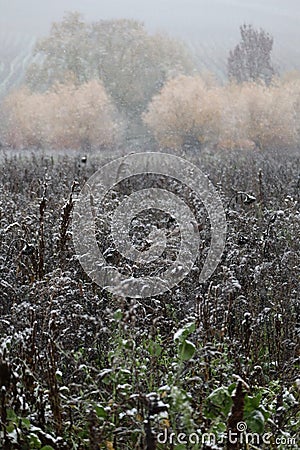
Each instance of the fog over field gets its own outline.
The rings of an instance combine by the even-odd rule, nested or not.
[[[274,36],[274,62],[278,72],[300,68],[300,52],[298,44],[300,40],[300,3],[295,0],[267,0],[263,2],[236,0],[155,0],[150,1],[128,0],[104,0],[100,2],[96,0],[54,0],[50,2],[14,0],[0,0],[0,95],[10,86],[21,79],[29,55],[36,38],[48,33],[51,22],[61,19],[65,11],[77,10],[83,13],[86,19],[93,20],[116,18],[133,18],[143,21],[150,31],[165,31],[186,41],[191,48],[198,61],[199,69],[212,71],[223,79],[226,72],[226,61],[228,50],[234,46],[238,39],[240,25],[245,22],[251,23],[256,27],[262,27]]]
[[[56,0],[49,2],[43,2],[36,0],[23,1],[19,0],[0,0],[0,20],[1,26],[31,34],[42,34],[46,32],[51,21],[59,19],[65,10],[77,10],[83,13],[90,19],[125,17],[135,18],[144,21],[149,28],[156,29],[164,29],[170,32],[185,37],[202,39],[210,35],[226,38],[235,37],[238,25],[243,21],[252,22],[256,25],[266,27],[269,31],[277,36],[294,39],[300,38],[299,22],[300,16],[300,9],[299,2],[295,0],[267,0],[263,2],[254,1],[232,0],[154,0],[150,1],[128,0],[104,0],[100,2],[96,0]]]

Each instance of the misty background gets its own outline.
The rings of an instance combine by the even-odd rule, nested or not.
[[[251,23],[257,28],[261,27],[274,36],[273,62],[277,71],[282,72],[300,68],[300,51],[299,47],[300,37],[300,5],[298,0],[263,0],[265,2],[241,0],[154,0],[150,1],[132,0],[56,0],[48,2],[37,0],[0,0],[0,96],[5,94],[11,86],[18,84],[22,79],[26,67],[31,57],[31,52],[37,38],[48,34],[52,22],[61,20],[65,11],[80,11],[88,21],[117,18],[133,18],[142,21],[149,31],[164,31],[172,36],[181,38],[187,43],[195,57],[200,70],[213,72],[220,78],[226,78],[226,63],[229,50],[235,46],[239,39],[239,26],[244,23]]]

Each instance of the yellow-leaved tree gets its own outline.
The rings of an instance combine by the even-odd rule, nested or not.
[[[152,99],[147,111],[143,116],[143,120],[158,142],[163,147],[183,148],[188,146],[195,149],[205,147],[221,148],[252,149],[256,148],[261,150],[293,148],[300,144],[300,81],[296,78],[285,80],[276,79],[268,86],[262,82],[230,83],[224,86],[220,86],[216,83],[209,83],[199,76],[181,76],[166,83],[159,94]]]
[[[218,142],[222,128],[223,88],[204,80],[199,76],[180,76],[167,82],[162,89],[159,95],[155,96],[149,106],[147,112],[143,114],[143,119],[145,123],[153,133],[160,145],[164,147],[172,147],[176,148],[183,147],[202,147],[211,143]]]
[[[75,149],[108,146],[114,143],[119,130],[115,118],[115,111],[111,101],[100,81],[93,80],[78,86],[70,82],[65,84],[55,84],[50,90],[43,93],[31,92],[28,88],[24,87],[9,94],[3,103],[2,108],[4,127],[2,139],[5,145],[17,148],[30,147],[73,148]]]
[[[267,86],[263,83],[258,82],[256,83],[252,82],[240,84],[232,83],[228,84],[224,89],[223,94],[223,110],[222,114],[223,120],[221,139],[218,145],[222,148],[272,149],[289,148],[297,145],[298,139],[296,131],[296,120],[295,116],[296,110],[296,105],[295,100],[297,96],[297,88],[289,83],[284,84],[279,80],[274,80],[270,86]]]

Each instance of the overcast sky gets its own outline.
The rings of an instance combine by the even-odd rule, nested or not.
[[[226,33],[226,38],[236,36],[240,24],[245,22],[264,27],[275,36],[290,36],[292,40],[297,38],[296,45],[300,40],[300,0],[162,0],[43,0],[0,0],[0,26],[33,35],[47,34],[51,21],[60,19],[65,11],[77,10],[82,12],[87,19],[97,20],[99,19],[123,17],[134,18],[144,21],[147,27],[152,30],[165,30],[172,34],[190,38],[202,38],[207,35],[220,36]]]

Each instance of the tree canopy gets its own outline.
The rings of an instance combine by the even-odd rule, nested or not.
[[[240,27],[241,37],[240,43],[230,53],[228,59],[228,73],[229,79],[234,79],[239,83],[247,81],[254,82],[260,80],[262,80],[269,85],[275,72],[271,60],[271,56],[273,45],[273,37],[262,29],[258,30],[254,29],[252,25],[247,25],[245,24]]]
[[[100,79],[103,83],[108,94],[112,96],[119,109],[132,113],[140,113],[146,106],[152,97],[161,87],[167,78],[183,73],[191,72],[193,68],[192,59],[182,43],[161,34],[149,34],[145,29],[143,24],[137,21],[125,19],[115,20],[102,20],[92,23],[86,23],[79,13],[67,13],[61,22],[53,24],[49,36],[39,40],[35,48],[35,60],[29,68],[26,77],[29,87],[34,90],[46,90],[56,82],[64,82],[70,79],[79,85],[93,79]]]

